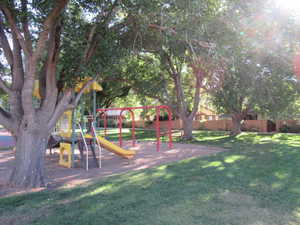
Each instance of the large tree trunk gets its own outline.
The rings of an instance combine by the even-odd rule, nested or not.
[[[182,123],[183,129],[183,137],[181,137],[185,140],[192,140],[193,138],[192,132],[193,130],[193,117],[192,119],[188,118],[182,118],[183,125]]]
[[[233,125],[230,135],[235,136],[241,133],[242,132],[241,130],[242,124],[241,124],[243,117],[243,115],[241,114],[233,114],[232,117],[232,125]]]
[[[25,128],[21,128],[16,138],[15,166],[10,178],[10,184],[14,186],[29,187],[38,187],[45,186],[44,175],[44,158],[48,140],[49,132],[42,130],[34,129],[36,130],[29,130]]]

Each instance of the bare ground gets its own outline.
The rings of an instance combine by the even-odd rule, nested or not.
[[[77,185],[87,183],[90,181],[101,178],[134,170],[134,171],[152,167],[163,164],[188,158],[195,157],[205,156],[225,151],[225,149],[217,147],[210,147],[198,145],[174,143],[173,148],[169,150],[167,144],[162,144],[160,152],[156,151],[156,142],[138,142],[135,147],[131,147],[131,143],[128,142],[124,144],[124,148],[136,150],[137,153],[134,158],[127,160],[105,150],[102,151],[102,168],[91,168],[87,171],[82,168],[65,168],[58,165],[58,156],[57,152],[51,155],[48,153],[46,157],[46,177],[47,187],[43,188],[27,189],[14,188],[6,185],[13,166],[14,153],[10,150],[0,150],[0,197],[9,196],[17,194],[39,191],[45,189],[54,189],[64,187],[64,188],[73,187]]]

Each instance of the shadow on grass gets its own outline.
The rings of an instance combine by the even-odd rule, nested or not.
[[[0,200],[0,222],[5,219],[20,218],[15,224],[126,224],[134,225],[139,224],[203,224],[207,225],[218,224],[241,224],[245,225],[256,224],[295,224],[299,222],[300,194],[299,164],[300,156],[299,147],[292,147],[288,141],[299,141],[292,138],[285,139],[285,143],[278,143],[281,137],[276,137],[270,140],[268,136],[261,137],[259,142],[255,136],[246,137],[240,136],[236,138],[222,137],[209,141],[213,144],[221,145],[229,142],[232,150],[208,157],[187,160],[137,172],[131,172],[124,175],[116,176],[84,186],[66,190],[48,191],[21,196],[8,198]]]

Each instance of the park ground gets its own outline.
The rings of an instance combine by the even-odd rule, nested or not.
[[[103,178],[95,179],[72,188],[67,187],[8,197],[0,198],[0,224],[95,224],[127,224],[160,225],[175,224],[186,225],[190,224],[219,225],[300,225],[300,136],[287,134],[268,134],[244,133],[236,137],[231,137],[223,132],[215,132],[198,131],[194,133],[196,140],[189,144],[222,148],[227,150],[209,156],[195,157],[154,167]],[[138,136],[139,140],[151,140],[151,135],[139,131]]]

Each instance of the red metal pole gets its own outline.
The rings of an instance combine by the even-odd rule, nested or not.
[[[121,148],[122,146],[122,116],[123,110],[121,110],[119,117],[119,144]]]
[[[106,138],[107,134],[107,118],[106,111],[104,111],[104,135]]]
[[[161,151],[160,150],[160,125],[159,121],[160,113],[160,107],[156,107],[156,128],[157,144],[157,152]]]
[[[169,148],[171,149],[173,147],[172,144],[172,112],[169,107],[166,107],[166,109],[168,113],[168,121],[169,119],[168,124],[168,128],[169,144]]]
[[[129,112],[130,110],[132,121],[132,144],[134,147],[136,142],[135,137],[135,118],[134,113],[130,108]]]
[[[105,113],[105,119],[104,123],[105,129],[105,134],[106,136],[107,121],[106,116],[106,112],[110,110],[121,110],[121,111],[119,119],[119,139],[120,147],[122,144],[122,120],[121,116],[124,110],[128,110],[131,111],[132,119],[132,136],[133,142],[135,145],[135,123],[134,114],[132,110],[139,109],[146,109],[155,108],[156,110],[156,127],[157,147],[157,151],[161,150],[160,149],[160,123],[159,119],[160,113],[160,108],[164,108],[168,111],[169,121],[168,125],[169,141],[169,148],[173,147],[172,146],[172,113],[169,107],[170,106],[162,105],[160,106],[149,106],[133,107],[115,108],[97,109],[98,112],[104,111]]]

